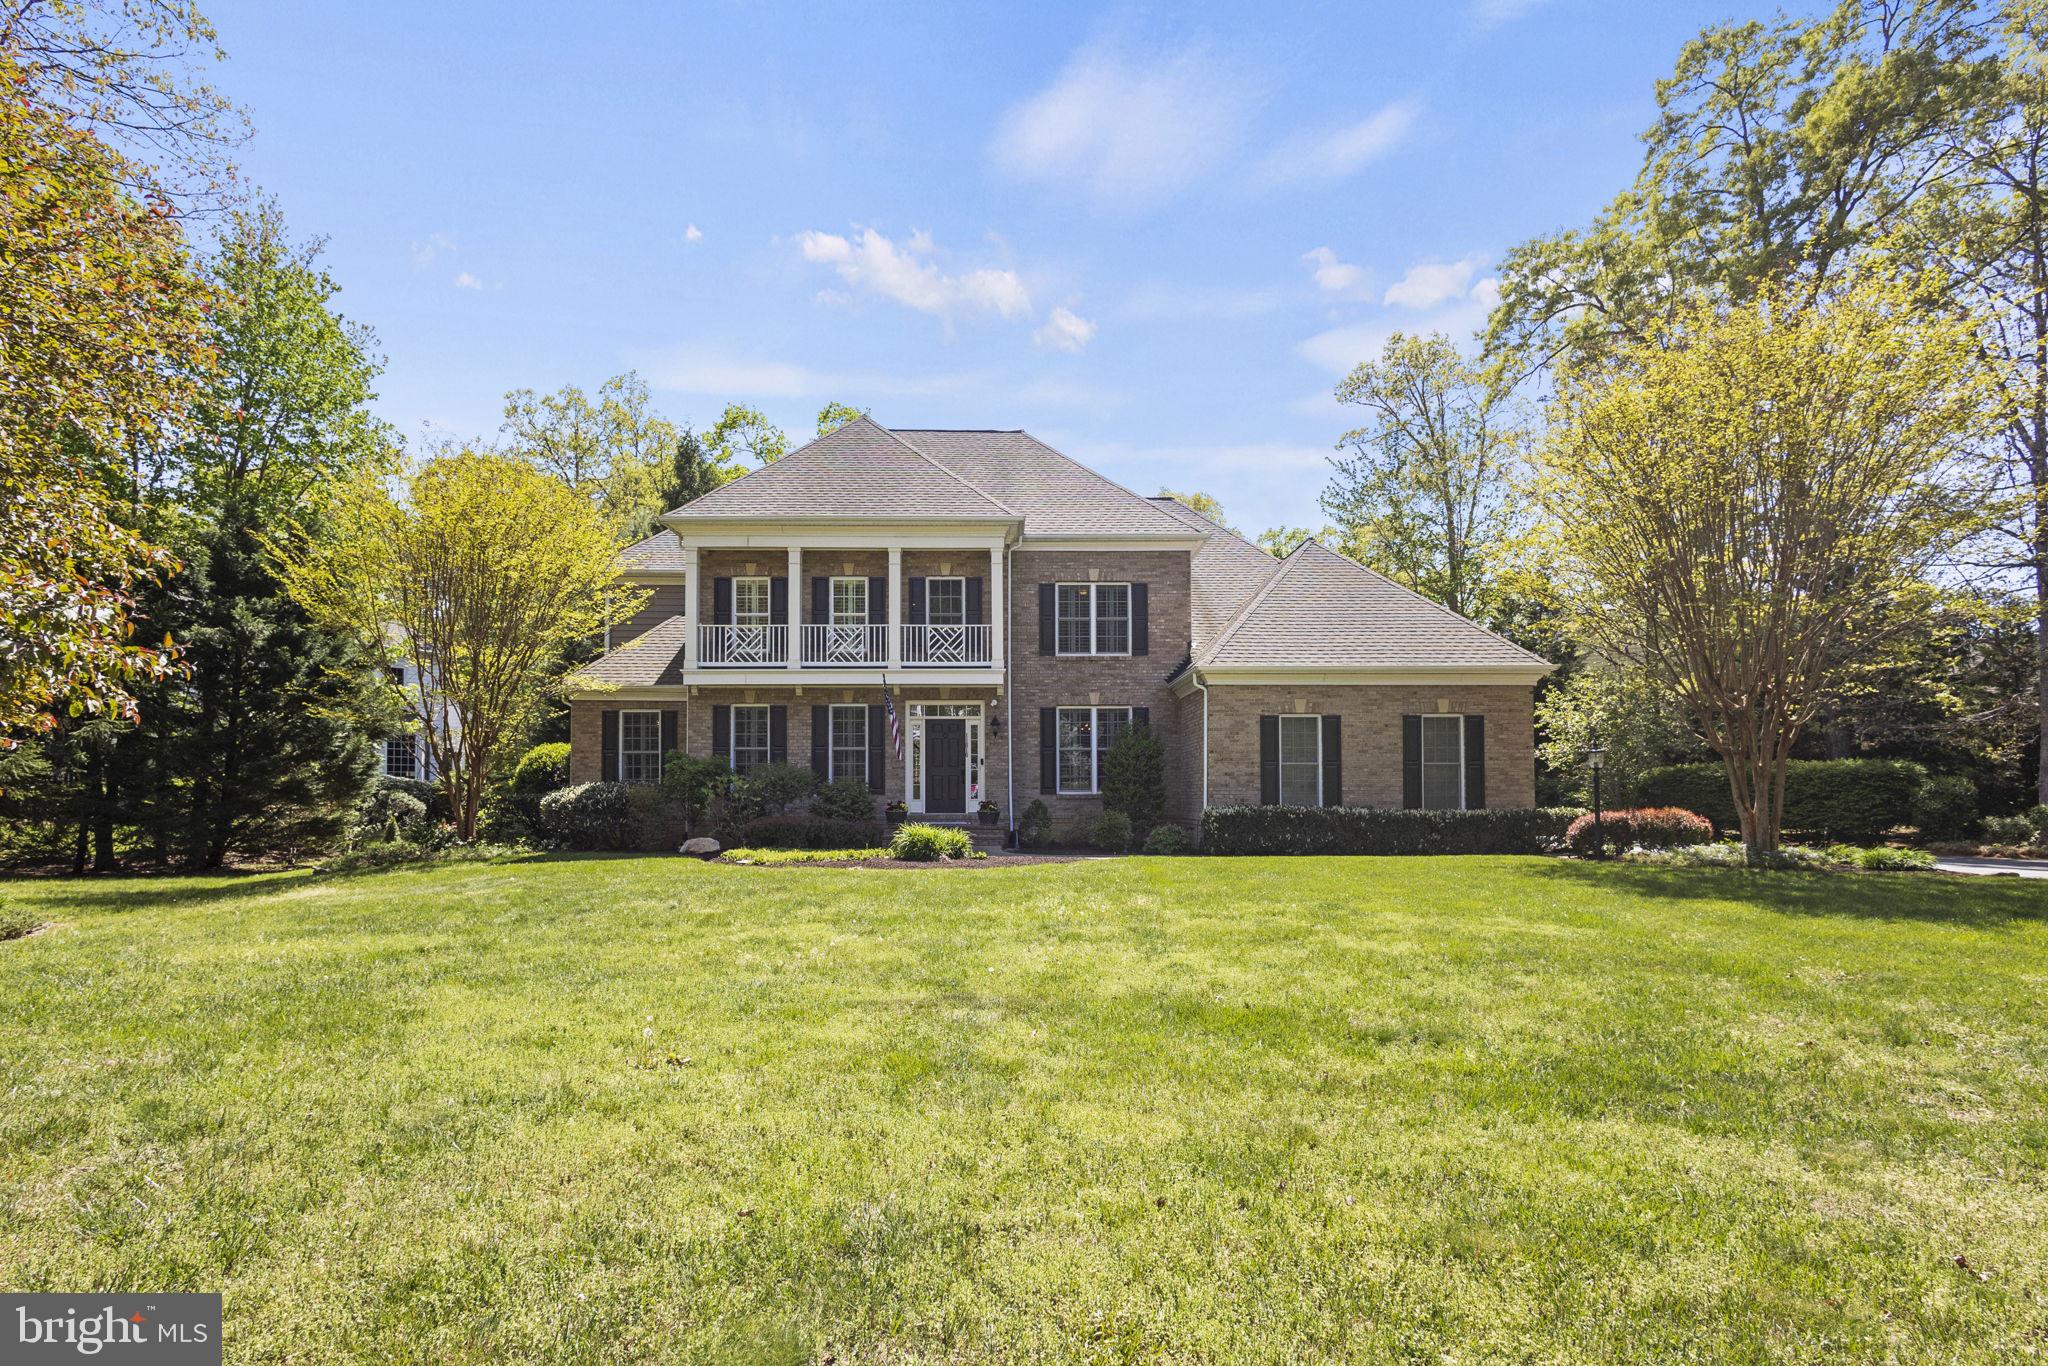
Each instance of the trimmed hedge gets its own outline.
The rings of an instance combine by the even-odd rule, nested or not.
[[[1578,807],[1462,811],[1356,807],[1312,808],[1261,805],[1210,809],[1203,814],[1200,844],[1205,853],[1229,855],[1302,854],[1349,855],[1542,853],[1558,846],[1581,811]]]
[[[1596,831],[1595,818],[1590,813],[1575,820],[1567,831],[1566,844],[1576,853],[1591,854],[1601,842],[1612,852],[1634,848],[1662,849],[1706,844],[1714,838],[1713,828],[1705,818],[1691,811],[1678,808],[1636,808],[1601,813]]]
[[[572,848],[591,850],[630,849],[637,843],[641,825],[626,784],[597,782],[576,785],[551,791],[541,798],[539,812],[542,826],[547,835]]]
[[[1123,853],[1130,847],[1133,834],[1131,818],[1121,810],[1106,810],[1094,819],[1089,828],[1089,843],[1094,847],[1111,853]]]
[[[377,776],[372,779],[365,791],[362,801],[366,803],[386,792],[401,792],[419,801],[425,808],[428,819],[437,823],[452,820],[452,810],[445,791],[438,782],[385,776]]]
[[[1179,855],[1191,852],[1192,840],[1188,832],[1179,825],[1163,823],[1154,827],[1145,838],[1142,847],[1142,852],[1149,855]]]
[[[513,791],[522,794],[540,794],[567,786],[570,746],[567,742],[549,742],[533,746],[521,756],[514,768],[511,785]]]
[[[1791,760],[1787,773],[1784,829],[1840,842],[1873,843],[1893,827],[1913,822],[1916,798],[1927,779],[1926,769],[1911,761],[1875,759]],[[1710,762],[1667,766],[1647,771],[1637,783],[1636,800],[1641,807],[1679,807],[1705,816],[1721,833],[1739,829],[1723,765]]]
[[[872,822],[848,821],[806,814],[760,816],[742,826],[735,842],[742,847],[770,849],[833,850],[864,849],[878,847],[886,842],[884,828]]]

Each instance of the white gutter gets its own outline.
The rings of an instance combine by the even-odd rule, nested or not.
[[[1209,702],[1208,689],[1191,667],[1189,676],[1191,684],[1202,693],[1203,701],[1201,763],[1201,806],[1198,817],[1207,810],[1209,803]]]
[[[1006,754],[1006,806],[1009,832],[1012,844],[1017,844],[1017,819],[1015,803],[1014,760],[1014,676],[1012,662],[1015,634],[1013,618],[1004,631],[1005,655],[1003,666]],[[1010,616],[1009,607],[1014,598],[1014,547],[1005,545],[1004,580],[1005,601],[991,606]]]

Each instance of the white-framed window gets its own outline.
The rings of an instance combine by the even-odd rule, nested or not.
[[[419,777],[417,755],[417,736],[410,734],[390,736],[385,740],[384,775],[395,778],[414,779]]]
[[[1463,809],[1465,804],[1464,719],[1462,715],[1429,714],[1421,717],[1422,808],[1427,809]]]
[[[835,704],[830,708],[829,723],[828,765],[830,780],[851,778],[864,782],[868,780],[867,766],[868,746],[868,708],[861,704]]]
[[[661,769],[661,713],[657,710],[624,710],[619,713],[619,765],[620,781],[631,784],[650,784],[659,782]]]
[[[964,577],[929,577],[926,582],[926,623],[933,626],[966,625],[966,597]]]
[[[869,623],[869,581],[864,577],[835,577],[830,582],[830,623],[839,626],[861,626]]]
[[[770,707],[766,705],[735,705],[731,709],[730,762],[735,772],[742,776],[769,762],[772,753]]]
[[[770,578],[763,576],[734,578],[732,582],[733,596],[733,624],[745,627],[764,627],[770,625],[772,616]]]
[[[1061,583],[1056,586],[1056,650],[1059,655],[1127,655],[1130,651],[1130,607],[1131,587],[1129,583]]]
[[[1132,724],[1132,709],[1128,707],[1062,707],[1057,710],[1057,791],[1063,794],[1091,794],[1099,791],[1102,759],[1117,737]]]
[[[1278,716],[1279,803],[1290,806],[1317,807],[1322,806],[1322,716],[1297,714]]]

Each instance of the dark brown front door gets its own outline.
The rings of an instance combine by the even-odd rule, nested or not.
[[[926,814],[960,814],[966,811],[965,760],[966,721],[960,719],[932,719],[925,722],[925,750]]]

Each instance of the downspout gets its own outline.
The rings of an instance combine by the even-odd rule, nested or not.
[[[1014,766],[1014,678],[1012,663],[1014,652],[1014,614],[1010,613],[1010,605],[1014,598],[1014,548],[1006,543],[1004,551],[1004,578],[1005,602],[996,607],[1013,617],[1005,629],[1004,691],[1006,758],[1006,804],[1009,843],[1011,847],[1019,847],[1015,795]]]
[[[1201,763],[1201,806],[1197,813],[1198,823],[1209,804],[1209,700],[1207,687],[1200,679],[1198,672],[1190,665],[1190,680],[1203,696]]]

